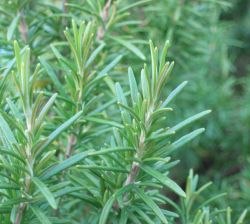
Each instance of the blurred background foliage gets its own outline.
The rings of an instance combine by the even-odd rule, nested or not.
[[[228,1],[211,0],[197,1],[177,1],[165,0],[148,6],[142,11],[145,27],[141,33],[161,43],[165,39],[169,39],[173,45],[169,52],[176,63],[174,84],[180,80],[188,80],[189,84],[184,92],[176,101],[178,113],[173,117],[173,121],[181,117],[186,117],[196,111],[201,111],[207,108],[212,109],[212,114],[206,120],[206,132],[200,140],[191,144],[178,154],[187,170],[191,165],[205,180],[209,179],[217,182],[217,189],[228,193],[227,202],[231,201],[236,210],[249,205],[249,192],[245,186],[249,186],[250,138],[250,118],[249,93],[250,69],[249,65],[250,53],[249,49],[250,29],[250,2],[242,0]],[[182,177],[183,173],[177,171],[177,175]]]
[[[51,49],[52,45],[57,47],[66,57],[70,52],[64,48],[66,39],[63,33],[66,26],[70,26],[72,18],[78,21],[93,19],[99,28],[97,32],[98,43],[105,43],[104,50],[98,57],[103,57],[103,65],[114,61],[117,54],[123,56],[116,67],[111,73],[112,80],[127,83],[125,75],[128,65],[133,65],[137,75],[143,59],[146,63],[150,58],[145,47],[148,39],[152,39],[159,46],[163,46],[167,38],[170,42],[169,58],[175,60],[175,68],[166,90],[166,95],[179,83],[184,80],[188,80],[189,84],[175,101],[176,113],[168,118],[168,123],[173,124],[197,112],[212,108],[212,114],[200,122],[207,127],[204,135],[179,151],[176,157],[181,159],[182,163],[175,167],[173,174],[185,185],[185,180],[191,167],[198,173],[202,182],[211,180],[215,183],[209,193],[210,196],[215,192],[226,192],[227,196],[217,202],[224,206],[228,204],[236,211],[241,211],[246,207],[250,208],[250,102],[250,2],[245,0],[168,0],[138,1],[126,0],[110,1],[110,6],[105,11],[100,7],[106,4],[104,0],[97,1],[51,0],[3,0],[0,4],[0,70],[8,71],[12,68],[13,48],[13,40],[17,39],[22,47],[27,44],[31,47],[32,56],[31,60],[36,61],[39,57],[51,63],[51,68],[58,74],[59,80],[63,79],[57,60]],[[45,74],[40,85],[48,89],[57,89]],[[107,84],[112,89],[112,81],[107,78],[104,84],[104,94],[109,95]],[[110,108],[109,116],[117,116]],[[135,7],[126,8],[129,3]],[[95,64],[95,69],[103,66]],[[246,224],[250,219],[249,215]],[[1,76],[2,81],[5,76]]]

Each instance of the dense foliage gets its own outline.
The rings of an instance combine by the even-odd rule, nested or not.
[[[128,0],[79,0],[2,0],[0,4],[0,156],[0,224],[61,223],[108,223],[119,224],[132,223],[233,224],[249,223],[250,183],[249,167],[250,127],[250,83],[248,62],[250,58],[249,31],[250,4],[245,1],[191,0],[132,1]]]

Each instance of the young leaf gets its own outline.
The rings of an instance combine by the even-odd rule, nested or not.
[[[122,58],[122,55],[120,55],[118,56],[111,62],[102,70],[99,72],[98,77],[101,77],[107,74]]]
[[[197,120],[210,113],[211,111],[212,110],[208,110],[204,111],[190,117],[183,121],[171,128],[172,131],[176,131],[193,122]]]
[[[0,184],[0,189],[9,189],[18,190],[21,188],[17,185],[12,183],[4,183],[2,180]]]
[[[237,224],[243,224],[245,218],[247,214],[247,209],[245,209],[241,214],[239,218],[236,223]]]
[[[51,96],[51,97],[43,107],[36,120],[35,124],[37,128],[39,128],[43,121],[47,113],[52,106],[57,96],[57,93],[56,93]]]
[[[18,24],[20,16],[20,14],[16,15],[14,19],[12,21],[10,25],[7,30],[7,39],[9,42],[12,38]]]
[[[126,106],[128,106],[128,104],[124,93],[123,92],[122,87],[121,89],[120,83],[116,83],[115,86],[116,93],[118,104],[122,104]],[[120,107],[121,112],[124,124],[125,123],[130,123],[131,118],[128,112],[122,108]]]
[[[114,193],[105,204],[102,210],[102,212],[99,220],[99,224],[106,224],[107,222],[108,216],[112,207],[113,204],[117,197],[125,193],[130,191],[133,187],[134,185],[132,184],[130,185],[128,185],[123,187]]]
[[[169,104],[180,91],[185,87],[188,82],[186,81],[183,82],[179,85],[168,95],[167,99],[163,102],[161,106],[162,108]]]
[[[97,47],[89,57],[86,63],[86,67],[87,67],[94,61],[97,56],[102,50],[105,46],[105,43],[101,43],[100,46]]]
[[[0,149],[0,153],[2,153],[4,155],[9,155],[24,163],[25,165],[25,160],[23,158],[13,151],[8,150]]]
[[[157,171],[150,167],[146,165],[142,165],[141,168],[144,171],[151,176],[159,181],[167,187],[174,191],[176,193],[180,196],[182,197],[186,197],[186,195],[184,191],[172,180],[166,176]]]
[[[166,40],[165,45],[164,43],[164,47],[161,54],[160,64],[159,69],[159,71],[160,73],[165,63],[166,59],[167,52],[170,45],[169,40]]]
[[[70,126],[81,116],[83,112],[81,111],[79,112],[65,122],[49,135],[47,139],[44,143],[39,149],[39,152],[43,150],[45,148],[52,142],[56,139],[59,134],[60,134],[66,129]]]
[[[53,82],[53,83],[60,93],[64,95],[65,93],[64,88],[63,90],[63,86],[60,82],[55,72],[50,64],[46,61],[44,57],[39,57],[39,60],[41,64],[44,68],[49,76]]]
[[[115,85],[117,98],[119,103],[124,104],[122,105],[128,106],[128,104],[125,96],[121,87],[120,83],[116,83]]]
[[[172,151],[173,151],[179,148],[196,137],[197,136],[204,132],[205,130],[204,128],[200,128],[195,130],[190,133],[183,136],[179,139],[177,141],[173,142],[168,152],[169,155]]]
[[[39,190],[47,200],[49,204],[50,204],[53,209],[57,209],[57,204],[54,197],[50,191],[44,183],[36,177],[33,177],[32,180],[33,182]]]
[[[139,96],[139,93],[135,77],[133,71],[131,67],[129,67],[128,70],[129,80],[130,88],[130,92],[133,103],[135,104],[137,103],[139,99],[138,100]]]
[[[54,166],[48,170],[42,175],[41,179],[45,180],[50,178],[51,177],[64,170],[76,164],[87,157],[89,155],[85,152],[83,152],[72,156],[69,158],[63,161],[57,165]]]
[[[145,213],[147,212],[145,212],[139,208],[137,207],[132,208],[136,211],[136,212],[145,222],[146,223],[151,224],[155,224],[155,222]]]
[[[92,117],[85,117],[84,119],[88,121],[91,121],[97,123],[104,124],[119,128],[123,128],[123,124],[122,126],[120,123],[113,121],[111,121],[103,119]]]
[[[2,139],[2,141],[7,143],[6,147],[10,148],[12,145],[13,144],[17,144],[17,142],[12,131],[11,130],[8,124],[2,116],[1,114],[0,117],[0,129],[1,135],[0,137],[3,138],[4,136],[4,139]]]
[[[132,148],[125,147],[122,147],[118,148],[110,148],[97,151],[88,151],[79,153],[74,155],[58,164],[52,167],[46,171],[45,172],[42,176],[41,179],[45,180],[68,168],[69,168],[89,156],[93,156],[107,154],[114,152],[124,151],[128,151],[135,150]]]
[[[129,4],[126,6],[125,6],[117,11],[119,12],[117,13],[121,13],[127,11],[132,8],[137,6],[145,4],[150,2],[153,0],[140,0],[142,1],[137,1],[133,3]]]
[[[38,208],[31,206],[30,207],[33,213],[37,218],[40,223],[43,224],[52,224],[46,215]]]
[[[128,41],[120,39],[121,38],[113,37],[109,37],[119,43],[131,51],[137,56],[141,59],[144,60],[146,60],[146,58],[144,54],[142,53],[140,49],[135,46],[135,45]]]
[[[145,99],[150,100],[150,86],[148,78],[146,74],[145,69],[142,69],[141,72],[141,86],[144,100]]]
[[[99,224],[106,224],[107,220],[109,214],[113,204],[116,199],[116,195],[114,193],[105,204],[105,206],[103,207],[99,222]]]
[[[133,189],[138,196],[144,201],[146,205],[148,205],[157,216],[162,222],[162,223],[167,224],[168,224],[168,222],[166,218],[161,210],[153,200],[140,189],[138,187],[134,187]]]

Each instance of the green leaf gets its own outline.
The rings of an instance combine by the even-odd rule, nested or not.
[[[122,89],[120,85],[120,83],[116,83],[115,86],[116,93],[117,99],[117,101],[119,105],[124,104],[122,105],[128,106],[128,104],[126,98]],[[131,119],[130,114],[125,110],[121,107],[120,106],[120,110],[122,115],[123,122],[128,124],[129,122],[130,124]]]
[[[97,47],[89,57],[86,63],[86,67],[87,67],[94,61],[97,56],[102,50],[105,46],[105,43],[101,43],[100,46]]]
[[[35,123],[37,128],[39,128],[43,121],[50,108],[51,108],[57,96],[57,93],[56,93],[51,96],[51,97],[43,107],[37,118]]]
[[[140,189],[138,187],[134,187],[133,189],[136,193],[152,210],[162,222],[162,223],[167,224],[168,222],[161,210],[153,200]]]
[[[170,62],[172,63],[167,62],[164,66],[160,74],[160,78],[157,84],[157,93],[160,94],[162,89],[166,83],[169,77],[174,66],[174,62]]]
[[[6,213],[6,214],[10,214],[10,213],[12,209],[12,207],[10,206],[6,206],[0,205],[0,214],[2,215]]]
[[[129,80],[130,88],[130,92],[132,100],[134,104],[138,103],[139,99],[139,93],[135,77],[133,71],[131,67],[129,67],[128,70]]]
[[[180,196],[182,197],[186,197],[186,195],[184,191],[172,180],[166,176],[150,167],[142,164],[141,169],[151,176],[159,181],[167,187],[174,191],[176,193]]]
[[[39,190],[47,200],[49,204],[50,204],[53,209],[57,209],[57,204],[54,197],[50,191],[44,183],[36,177],[33,177],[32,180],[33,182]]]
[[[42,57],[39,57],[39,60],[41,64],[44,68],[49,76],[53,82],[53,83],[58,90],[61,94],[65,95],[65,92],[62,85],[59,80],[51,65]]]
[[[195,130],[190,133],[183,136],[179,139],[177,141],[173,142],[168,152],[169,155],[172,151],[173,151],[179,148],[196,137],[205,131],[205,129],[204,128],[200,128]]]
[[[156,110],[155,110],[152,115],[152,120],[158,120],[163,117],[166,116],[167,112],[173,111],[173,109],[171,108],[161,108]]]
[[[153,0],[142,0],[140,1],[136,1],[135,3],[129,4],[126,6],[118,10],[118,14],[122,13],[123,12],[127,11],[132,8],[137,6],[145,4],[150,2]]]
[[[21,57],[20,48],[17,41],[15,39],[14,44],[15,60],[16,60],[17,70],[19,73],[21,70]],[[22,53],[26,52],[27,47],[24,48]]]
[[[127,224],[129,214],[128,213],[126,210],[127,209],[122,209],[121,211],[121,215],[119,220],[119,224]]]
[[[117,102],[118,105],[122,110],[123,111],[125,112],[126,110],[126,114],[128,111],[129,113],[138,123],[139,124],[143,126],[142,122],[141,124],[141,120],[140,118],[133,109],[118,102],[118,104]]]
[[[123,124],[122,126],[120,123],[113,121],[111,121],[103,119],[92,117],[85,117],[84,120],[91,121],[97,123],[104,124],[119,128],[123,128]]]
[[[21,121],[22,120],[22,116],[17,107],[18,106],[14,104],[10,99],[11,98],[6,98],[6,100],[9,106],[12,113],[15,117]]]
[[[114,193],[108,200],[105,204],[102,210],[102,212],[99,220],[99,224],[106,224],[107,222],[108,216],[110,212],[110,211],[112,208],[113,204],[117,197],[129,191],[134,188],[133,187],[134,185],[133,184],[129,185],[123,187]]]
[[[226,212],[227,222],[226,220],[227,224],[232,224],[231,219],[231,215],[232,209],[229,207],[227,207]]]
[[[25,203],[29,202],[29,200],[27,200],[27,199],[20,196],[21,197],[16,196],[14,199],[10,199],[4,202],[1,202],[1,206],[12,206],[17,205],[24,202]]]
[[[44,175],[42,175],[41,179],[45,180],[68,168],[76,164],[87,157],[89,155],[85,152],[83,152],[72,156],[69,158],[63,161],[57,165],[53,166],[53,167],[46,171]]]
[[[65,68],[66,72],[68,69],[72,71],[74,75],[77,72],[76,69],[72,63],[64,57],[61,54],[56,48],[54,48],[56,47],[51,44],[50,46],[54,54],[60,63],[62,64],[64,70]]]
[[[31,206],[30,207],[33,213],[37,218],[41,224],[52,224],[46,215],[38,208]]]
[[[193,224],[201,224],[201,222],[204,216],[204,211],[198,210],[194,218]]]
[[[151,85],[151,89],[152,93],[154,93],[156,89],[156,84],[158,76],[158,49],[155,47],[154,46],[152,41],[150,39],[149,43],[150,47],[151,61],[151,65],[152,69],[151,76],[152,77],[151,82],[152,82]]]
[[[245,218],[247,214],[247,209],[245,209],[241,214],[239,218],[236,223],[237,224],[243,224]]]
[[[164,107],[171,102],[178,93],[185,87],[188,82],[186,81],[183,82],[179,85],[168,95],[167,99],[163,102],[161,106],[162,108]]]
[[[18,190],[21,188],[17,185],[12,183],[4,183],[2,180],[0,183],[0,189],[9,189]]]
[[[193,122],[197,120],[210,113],[211,111],[212,110],[208,110],[201,112],[195,115],[188,118],[176,125],[169,130],[176,131]]]
[[[118,62],[122,59],[122,55],[117,56],[112,62],[111,62],[102,70],[99,72],[98,77],[100,77],[106,75]]]
[[[93,170],[97,170],[112,171],[117,173],[119,172],[124,173],[128,173],[128,170],[115,167],[108,166],[104,166],[90,165],[78,165],[77,168],[82,169],[87,169],[92,171]]]
[[[136,207],[132,208],[134,209],[137,214],[138,212],[139,217],[140,215],[141,217],[145,222],[146,223],[151,224],[155,224],[155,222],[142,210]]]
[[[200,205],[199,206],[198,208],[200,209],[211,203],[211,202],[216,200],[222,197],[224,197],[228,194],[226,193],[223,193],[219,194],[209,198],[209,199],[205,201]]]
[[[82,160],[89,156],[94,156],[112,153],[113,152],[125,151],[129,151],[134,150],[133,148],[125,147],[120,147],[118,148],[110,148],[97,151],[89,151],[83,152],[76,154],[56,165],[47,170],[42,176],[41,179],[47,179],[68,168],[78,163]]]
[[[169,40],[166,40],[165,45],[164,43],[164,47],[162,51],[160,62],[159,70],[161,73],[163,66],[164,68],[164,66],[166,59],[167,52],[170,45]]]
[[[89,10],[89,9],[85,7],[81,7],[79,4],[65,3],[65,5],[79,10],[87,14],[93,15],[100,20],[102,19],[98,13],[92,10]]]
[[[102,211],[99,222],[99,224],[106,224],[108,216],[115,200],[116,200],[116,194],[113,194],[105,204]]]
[[[0,130],[1,134],[0,137],[2,138],[3,144],[5,141],[6,145],[6,148],[11,148],[13,144],[17,144],[17,142],[12,131],[11,130],[8,124],[2,116],[1,114],[0,116]]]
[[[39,149],[39,153],[40,152],[45,148],[58,137],[59,133],[60,134],[71,125],[81,116],[83,112],[81,111],[80,111],[61,125],[54,131],[49,135],[47,139],[44,143]]]
[[[30,49],[28,46],[25,50],[23,55],[21,59],[21,64],[20,79],[22,95],[23,101],[26,117],[28,116],[27,114],[30,109],[31,105],[29,104],[31,104],[30,100],[31,100],[30,96],[30,92],[31,86],[29,85],[30,73]]]
[[[117,82],[115,85],[117,99],[118,101],[118,103],[120,103],[126,106],[128,106],[128,104],[126,98],[124,94],[121,86],[120,83]]]
[[[138,224],[142,224],[142,223],[136,215],[131,212],[129,214],[129,218],[130,222],[128,223]]]
[[[146,73],[144,68],[143,70],[142,68],[141,73],[141,86],[144,99],[150,100],[150,86],[149,82],[150,83]]]
[[[12,21],[10,25],[7,30],[7,39],[9,42],[12,38],[18,24],[20,16],[20,14],[18,14]]]
[[[144,54],[142,53],[140,49],[135,46],[135,45],[128,41],[120,39],[121,38],[113,37],[109,37],[113,40],[114,40],[122,45],[131,51],[141,59],[144,60],[146,60],[146,58]]]
[[[9,155],[17,159],[25,164],[25,159],[24,159],[17,154],[13,151],[8,150],[0,149],[0,153],[2,153],[4,155]]]

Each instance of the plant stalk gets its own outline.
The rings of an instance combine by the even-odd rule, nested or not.
[[[111,0],[108,0],[105,5],[101,13],[101,16],[103,24],[99,26],[98,30],[97,31],[97,40],[102,40],[104,38],[105,32],[105,27],[104,27],[108,19],[110,6],[111,6]]]
[[[27,43],[28,37],[28,26],[25,20],[23,12],[20,13],[20,18],[19,31],[24,42]]]
[[[67,145],[65,157],[68,158],[71,156],[72,150],[74,146],[76,143],[76,138],[74,134],[71,134],[68,138],[68,145]]]
[[[140,169],[140,165],[137,161],[133,161],[130,171],[124,183],[125,187],[126,186],[130,184],[135,182],[136,177],[138,174]],[[140,135],[138,147],[137,152],[134,157],[140,159],[142,157],[145,147],[145,134],[143,130]]]
[[[21,224],[22,219],[23,215],[24,212],[27,206],[27,204],[23,203],[21,203],[18,208],[18,211],[15,219],[14,224]]]

